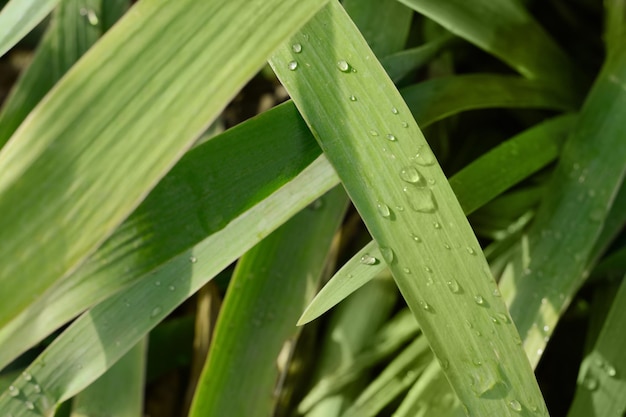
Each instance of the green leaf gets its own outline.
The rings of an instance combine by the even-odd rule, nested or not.
[[[53,10],[59,0],[11,0],[0,12],[0,56],[2,56],[26,35]]]
[[[575,109],[575,104],[561,94],[545,86],[538,82],[517,77],[488,74],[472,74],[438,78],[433,79],[402,89],[402,95],[414,115],[419,125],[423,127],[449,116],[464,111],[481,108],[495,108],[499,107],[514,108],[538,108],[570,111]]]
[[[502,60],[528,79],[540,81],[557,89],[575,104],[579,101],[580,85],[577,81],[578,76],[568,57],[546,32],[516,0],[476,0],[470,3],[463,0],[449,0],[444,2],[437,0],[399,0],[399,1],[435,21],[453,33],[465,39]]]
[[[54,13],[45,35],[37,49],[33,60],[12,90],[11,94],[4,103],[0,115],[0,148],[4,145],[34,107],[75,62],[97,41],[102,34],[112,26],[128,7],[128,0],[62,0]],[[90,12],[99,20],[96,25],[91,24],[87,16]]]
[[[199,2],[187,0],[178,2],[154,1],[137,3],[133,8],[59,83],[51,94],[29,116],[29,122],[17,130],[0,154],[0,240],[10,240],[13,244],[0,246],[0,284],[3,288],[0,310],[0,325],[4,325],[53,284],[69,274],[111,234],[192,144],[206,126],[214,119],[242,85],[257,71],[276,45],[295,30],[323,5],[323,0],[299,3],[295,6],[278,1]],[[24,276],[37,276],[36,280],[23,280]]]
[[[72,416],[77,417],[105,416],[128,417],[143,417],[143,400],[145,385],[146,359],[147,341],[144,339],[128,352],[103,375],[73,399]]]
[[[623,279],[600,334],[591,352],[587,354],[581,365],[576,393],[567,417],[606,416],[614,416],[623,415],[626,410],[626,377],[624,373],[626,366],[626,358],[624,354],[626,350],[626,338],[624,338],[624,323],[626,323],[626,279]]]
[[[426,64],[439,54],[442,50],[451,44],[455,37],[450,35],[446,35],[417,47],[400,51],[382,58],[381,63],[387,72],[390,78],[395,82],[397,82],[410,73],[420,68]]]
[[[272,67],[298,107],[338,174],[351,199],[380,248],[402,293],[439,359],[448,363],[445,372],[455,390],[470,413],[478,415],[518,415],[518,410],[543,406],[543,399],[504,303],[494,292],[497,288],[471,228],[446,179],[402,98],[339,4],[332,0],[288,42],[284,43],[270,60]],[[423,241],[419,250],[410,233],[418,234]],[[453,292],[446,283],[456,281],[460,288]],[[455,245],[455,251],[441,250],[445,243]],[[300,53],[294,53],[291,46],[296,43],[301,45]],[[472,362],[478,360],[483,364],[479,368]],[[482,334],[494,334],[487,340]],[[501,317],[496,324],[492,317]]]
[[[0,409],[12,413],[16,417],[28,415],[28,411],[24,406],[24,401],[31,401],[45,414],[57,404],[69,399],[99,377],[165,317],[185,300],[254,245],[323,193],[337,183],[337,178],[325,159],[319,158],[294,180],[283,187],[267,199],[256,205],[232,221],[225,227],[198,244],[191,250],[182,253],[123,292],[110,297],[75,320],[26,370],[37,381],[42,391],[37,391],[23,378],[19,378],[11,385],[21,393],[17,401],[6,391],[0,397]]]
[[[517,135],[485,154],[452,177],[449,182],[458,199],[459,203],[467,216],[489,202],[492,198],[544,167],[556,158],[561,145],[576,119],[570,115],[551,119]],[[297,324],[301,325],[310,322],[323,314],[361,286],[383,271],[387,266],[380,262],[381,255],[376,242],[370,242],[346,263],[319,292],[303,313]],[[419,244],[422,240],[416,233],[412,238]],[[520,155],[533,154],[535,158],[520,158]],[[367,262],[371,257],[379,261],[372,263]],[[528,201],[526,193],[523,197],[524,201]],[[506,208],[511,205],[507,201]]]
[[[620,52],[610,56],[589,95],[581,111],[570,137],[566,143],[532,227],[528,232],[508,273],[503,276],[500,285],[503,293],[510,301],[510,312],[524,340],[524,345],[532,365],[536,365],[559,317],[589,274],[590,256],[626,173],[626,127],[623,122],[624,108],[626,104],[626,47],[622,47]]]
[[[313,295],[314,289],[318,287],[324,264],[333,236],[343,217],[348,201],[344,191],[336,187],[317,202],[318,208],[305,209],[270,235],[239,260],[222,307],[209,354],[201,375],[191,408],[190,416],[233,416],[272,415],[275,404],[277,384],[281,377],[276,362],[284,345],[290,346],[296,343],[298,331],[295,324],[299,313]]]
[[[212,234],[222,229],[230,222],[294,178],[319,156],[320,150],[293,104],[285,104],[239,125],[193,149],[185,155],[127,220],[116,231],[75,273],[55,286],[0,330],[0,368],[78,314],[131,284]],[[309,200],[337,184],[338,180],[328,163],[328,173],[334,178],[321,190],[310,190]],[[271,158],[272,164],[265,163]]]

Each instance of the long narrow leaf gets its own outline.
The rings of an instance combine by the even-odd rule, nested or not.
[[[32,415],[25,405],[28,400],[44,415],[57,404],[75,395],[101,375],[176,307],[249,249],[320,195],[316,195],[309,190],[325,190],[329,183],[336,184],[338,180],[325,159],[319,158],[295,179],[268,198],[229,223],[226,227],[194,247],[193,251],[182,253],[158,270],[120,294],[111,297],[80,317],[37,358],[27,369],[30,379],[19,378],[0,397],[0,409],[17,417]],[[36,380],[40,389],[35,389],[30,380]],[[258,218],[265,218],[265,222],[259,222]]]
[[[4,145],[29,113],[42,98],[67,71],[127,9],[129,1],[125,0],[62,0],[56,9],[50,24],[43,39],[38,47],[32,62],[13,88],[11,94],[5,102],[0,113],[0,148]]]
[[[189,416],[238,416],[271,415],[275,406],[277,383],[280,379],[279,370],[276,363],[283,345],[288,342],[295,343],[298,329],[294,325],[300,310],[310,300],[322,274],[325,259],[334,234],[343,217],[348,200],[342,188],[335,188],[322,198],[318,209],[305,209],[247,253],[238,263],[220,314],[208,358],[201,375]]]
[[[0,153],[0,238],[13,244],[0,246],[0,284],[4,289],[0,307],[0,326],[14,317],[53,284],[71,272],[112,233],[191,145],[206,126],[214,119],[242,85],[260,68],[264,60],[284,38],[292,33],[323,5],[323,0],[303,2],[294,6],[281,1],[249,0],[196,2],[192,0],[171,2],[159,0],[139,3],[76,64],[45,100],[30,114],[28,123],[21,126]]]
[[[484,155],[450,178],[450,185],[455,193],[466,216],[488,202],[492,198],[538,170],[555,159],[562,143],[575,120],[574,116],[562,116],[550,120],[517,135]],[[370,242],[346,263],[329,281],[304,311],[298,323],[302,325],[315,319],[343,300],[350,294],[384,270],[387,266],[379,261],[381,256],[376,242]],[[537,157],[520,160],[519,155],[534,153]],[[418,244],[422,240],[416,234],[413,238]],[[444,247],[451,250],[451,245],[447,242]]]
[[[533,365],[537,363],[560,315],[565,309],[589,272],[589,258],[617,193],[621,187],[626,171],[626,127],[623,122],[626,99],[626,42],[619,52],[611,55],[585,103],[572,133],[563,150],[551,182],[532,228],[524,241],[513,266],[501,281],[501,288],[510,300],[510,312],[524,340],[524,344]]]
[[[0,56],[2,56],[50,13],[57,4],[59,0],[11,0],[0,12]]]
[[[494,294],[496,286],[476,239],[446,179],[402,98],[339,4],[332,0],[287,43],[283,44],[271,60],[272,67],[287,89],[333,165],[372,235],[376,239],[400,289],[436,354],[445,366],[447,377],[469,412],[478,415],[517,415],[520,410],[537,410],[536,414],[545,415],[542,397],[503,301]],[[419,248],[411,235],[418,234],[424,242]],[[445,242],[453,242],[455,250],[443,250]],[[496,324],[491,318],[502,316]],[[459,287],[446,285],[453,281]]]

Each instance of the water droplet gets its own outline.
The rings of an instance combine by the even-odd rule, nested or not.
[[[497,318],[493,316],[490,316],[491,321],[495,324],[499,324],[499,322]]]
[[[436,161],[432,152],[423,145],[418,147],[418,151],[415,155],[414,160],[420,165],[425,166],[429,166],[434,165]]]
[[[40,394],[42,391],[41,387],[39,386],[41,385],[35,384],[33,387],[35,393]]]
[[[197,262],[197,258],[193,256],[192,255],[189,259],[191,263],[195,263]]]
[[[290,61],[287,66],[289,70],[293,71],[297,69],[298,68],[298,64],[297,61]]]
[[[393,107],[391,110],[392,113],[396,115],[400,113],[399,112],[397,108]]]
[[[406,199],[412,210],[421,213],[431,213],[437,210],[437,206],[434,195],[430,189],[411,186],[402,187]]]
[[[449,244],[445,243],[443,244],[445,245],[443,245],[446,250],[451,250],[451,246]]]
[[[403,272],[407,274],[410,274],[411,272],[409,268],[403,268]]]
[[[497,317],[504,323],[509,323],[509,319],[506,314],[502,313],[496,313]]]
[[[449,365],[449,361],[446,359],[442,359],[438,361],[442,369],[444,370],[448,369]]]
[[[169,291],[175,291],[175,289],[176,289],[174,285],[171,285],[168,287]]]
[[[605,366],[605,370],[608,376],[609,375],[611,377],[615,377],[617,374],[616,368],[609,364],[606,364]]]
[[[161,284],[161,282],[157,280],[155,283],[155,286],[160,286]]]
[[[396,205],[396,210],[400,211],[398,212],[402,212],[404,211],[404,207],[402,206]]]
[[[437,229],[441,229],[441,226],[439,222],[434,222],[433,225],[434,228]]]
[[[301,53],[302,51],[302,45],[299,43],[294,43],[292,46],[292,51],[297,54]]]
[[[377,208],[380,215],[385,218],[389,218],[391,216],[391,212],[389,208],[386,204],[379,202],[377,204]]]
[[[432,311],[432,307],[425,301],[424,300],[420,300],[419,303],[423,310],[424,309],[426,311]]]
[[[508,404],[511,409],[517,412],[521,412],[522,411],[522,407],[518,400],[510,400]]]
[[[153,318],[157,317],[162,311],[162,308],[160,306],[156,306],[158,307],[153,308],[151,312],[150,317]]]
[[[34,405],[31,401],[25,401],[24,403],[25,407],[29,410],[34,410],[35,406]]]
[[[383,247],[379,247],[380,251],[383,257],[388,264],[392,264],[392,263],[394,259],[394,253],[392,249],[391,248]]]
[[[424,269],[424,271],[428,273],[432,273],[433,272],[431,268],[427,266],[425,266]]]
[[[470,247],[466,247],[467,252],[471,255],[476,255],[476,251],[472,248]]]
[[[397,138],[392,134],[387,134],[386,137],[388,140],[393,141],[397,141]]]
[[[16,387],[12,385],[8,387],[9,395],[12,397],[17,397],[20,393],[20,392],[19,388]]]
[[[400,178],[404,181],[413,184],[417,184],[422,182],[423,178],[417,168],[412,166],[408,166],[400,169]]]
[[[358,100],[357,99],[354,95],[351,95],[349,98],[349,100],[354,102]]]
[[[373,265],[377,264],[378,260],[374,257],[368,254],[364,254],[360,259],[360,263],[366,265]]]
[[[549,333],[550,327],[548,325],[544,325],[543,327],[543,331],[547,333],[548,331]]]
[[[337,67],[340,71],[345,72],[349,72],[350,70],[350,66],[347,61],[343,60],[339,60],[338,62],[337,60]]]
[[[583,383],[584,387],[591,391],[597,390],[598,386],[598,381],[593,377],[587,374],[584,378]]]
[[[371,136],[379,136],[379,133],[375,130],[370,130],[369,132]]]
[[[447,285],[449,289],[452,293],[458,294],[460,290],[460,287],[458,283],[455,279],[452,279],[447,281]]]
[[[474,358],[473,360],[472,358],[472,363],[476,366],[480,366],[482,365],[482,361],[480,359],[476,358]]]
[[[81,8],[79,12],[81,16],[85,16],[87,19],[90,25],[94,26],[98,25],[99,21],[97,15],[94,10],[91,9]]]
[[[436,182],[436,180],[432,178],[428,179],[428,184],[430,185],[434,185]]]
[[[466,320],[465,322],[466,326],[467,327],[471,329],[472,327],[473,329],[473,325],[470,321]]]
[[[475,303],[479,305],[484,305],[484,301],[483,297],[479,295],[475,295],[474,298]]]
[[[411,234],[411,238],[416,242],[420,242],[422,241],[420,237],[414,234]]]
[[[401,124],[403,128],[408,128],[409,126],[408,122],[404,121]]]
[[[27,372],[23,372],[22,375],[24,379],[24,380],[28,382],[32,380],[32,375]]]
[[[497,287],[492,291],[492,295],[496,297],[501,297],[501,294],[498,288]]]

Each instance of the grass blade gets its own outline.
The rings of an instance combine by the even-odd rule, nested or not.
[[[626,173],[626,129],[623,121],[624,107],[626,103],[626,46],[610,57],[583,106],[573,131],[562,152],[551,183],[531,229],[509,273],[502,277],[501,289],[510,299],[510,312],[524,340],[525,348],[533,365],[537,363],[560,315],[589,273],[589,258]],[[563,251],[563,242],[567,242],[567,249]]]
[[[608,316],[593,349],[585,358],[581,366],[575,398],[567,417],[606,416],[614,416],[623,415],[626,410],[626,357],[624,353],[626,349],[626,338],[624,338],[624,323],[626,323],[626,279],[623,279]]]
[[[4,103],[0,115],[0,148],[5,144],[24,119],[41,99],[80,57],[94,44],[105,31],[109,29],[126,10],[129,2],[125,0],[65,0],[60,2],[53,15],[52,19],[31,63],[18,82],[13,88],[11,94]],[[98,21],[95,25],[90,22],[85,12],[89,10]]]
[[[2,56],[48,15],[54,8],[59,0],[11,0],[0,12],[0,56]]]
[[[188,152],[115,233],[72,275],[46,293],[8,324],[0,329],[0,368],[72,318],[118,291],[138,281],[150,272],[224,227],[230,222],[294,178],[319,156],[320,150],[294,106],[287,104],[240,125]],[[311,195],[324,192],[338,183],[336,179],[320,191],[312,190]],[[331,166],[327,165],[329,172],[333,175]],[[214,204],[219,200],[225,204]],[[271,158],[272,164],[265,163]]]
[[[44,415],[57,404],[75,395],[101,375],[166,316],[219,272],[245,253],[249,249],[320,195],[316,195],[309,190],[325,190],[330,188],[329,183],[336,184],[337,180],[326,160],[319,158],[293,181],[231,222],[224,228],[194,247],[193,251],[183,253],[122,293],[114,295],[81,316],[38,357],[28,368],[28,373],[37,380],[42,390],[36,393],[24,378],[18,378],[12,385],[21,395],[16,398],[6,391],[0,396],[0,409],[12,413],[14,417],[28,416],[29,412],[24,405],[24,401],[32,401]],[[258,218],[265,218],[265,222],[259,223]]]
[[[554,118],[517,135],[484,155],[450,178],[449,182],[465,214],[468,215],[488,202],[494,197],[545,166],[557,157],[560,147],[575,120],[573,115]],[[382,258],[376,242],[370,242],[344,265],[319,292],[303,313],[297,324],[301,325],[309,322],[320,316],[368,281],[385,270],[386,264],[376,261]],[[538,156],[521,160],[518,156],[530,153]],[[413,238],[417,243],[422,241],[416,234]]]
[[[202,130],[214,119],[242,85],[257,71],[276,45],[295,30],[323,5],[323,0],[288,5],[281,1],[239,0],[224,4],[219,1],[198,2],[186,0],[174,2],[140,2],[77,63],[44,101],[30,114],[28,123],[21,126],[0,153],[0,239],[10,239],[13,244],[0,246],[0,283],[4,289],[0,310],[0,325],[4,325],[53,284],[71,272],[109,236],[143,199],[148,192],[193,143]],[[23,276],[37,276],[38,280],[24,280]]]
[[[144,338],[96,381],[74,398],[71,417],[92,417],[105,416],[128,417],[143,417],[143,397],[145,386],[145,374],[147,342]]]
[[[220,314],[209,356],[202,372],[192,405],[190,416],[234,416],[271,415],[275,406],[277,383],[279,379],[279,370],[276,365],[281,349],[286,342],[296,343],[298,329],[294,326],[297,315],[312,296],[312,290],[318,286],[327,253],[333,236],[341,221],[347,205],[347,197],[341,188],[335,188],[321,199],[321,207],[315,210],[305,209],[247,253],[238,263]]]
[[[402,98],[339,4],[333,0],[275,53],[270,62],[338,173],[352,200],[381,249],[396,281],[434,351],[445,366],[446,375],[468,411],[473,414],[505,416],[543,406],[543,400],[503,301],[494,294],[496,286],[484,257],[476,249],[479,245],[446,179]],[[410,233],[418,233],[424,242],[418,250]],[[440,250],[446,242],[453,242],[459,249],[452,251]],[[459,290],[453,291],[445,284],[452,279],[459,283]],[[300,53],[294,53],[291,46],[296,43],[301,44]],[[496,315],[503,318],[496,325],[492,320]],[[496,335],[487,341],[482,334]]]
[[[576,91],[580,88],[574,68],[566,54],[524,8],[516,0],[482,0],[469,3],[462,0],[454,0],[443,2],[436,0],[398,0],[440,24],[453,33],[465,39],[502,60],[528,79],[540,81],[557,89],[570,98],[574,104],[578,101]]]

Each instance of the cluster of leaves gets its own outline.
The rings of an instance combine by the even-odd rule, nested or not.
[[[5,54],[52,11],[31,63],[0,110],[0,411],[3,416],[141,416],[149,383],[165,379],[167,395],[147,396],[164,415],[217,416],[287,415],[326,416],[547,416],[548,410],[533,372],[566,309],[590,319],[574,402],[563,406],[570,416],[616,416],[626,411],[625,270],[626,142],[626,1],[537,2],[513,0],[312,0],[300,3],[277,0],[143,0],[131,6],[128,0],[11,0],[0,10],[0,54]],[[222,132],[218,122],[226,105],[262,68],[266,61],[292,99]],[[299,327],[338,305],[322,322]],[[584,283],[592,297],[575,298]],[[212,279],[228,285],[225,298]],[[172,375],[186,376],[182,385]]]

